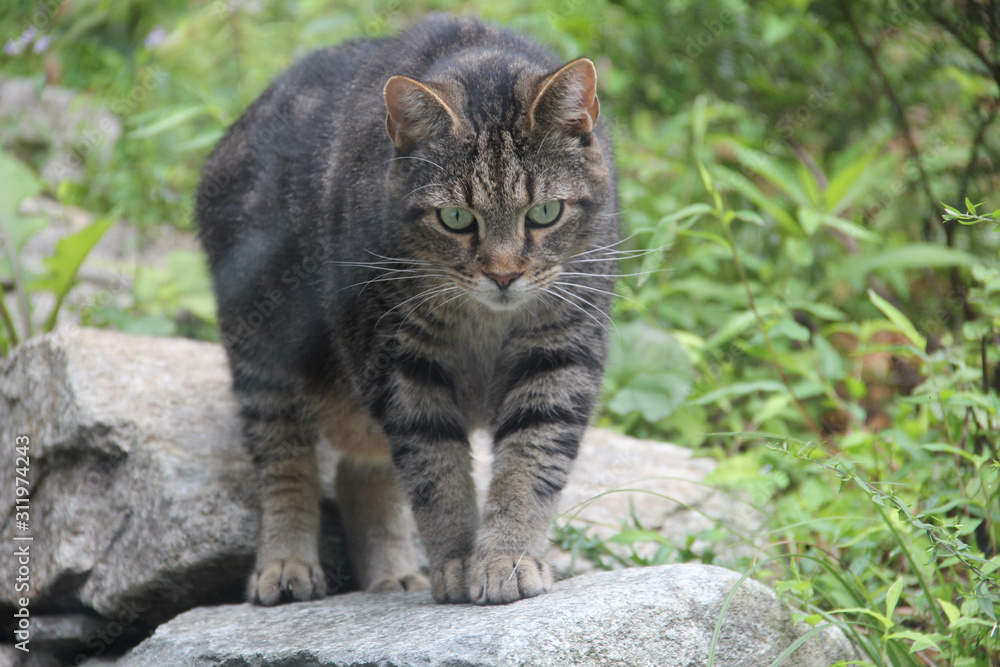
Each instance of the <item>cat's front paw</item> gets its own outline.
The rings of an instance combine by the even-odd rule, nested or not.
[[[446,561],[441,565],[431,570],[431,585],[432,595],[437,603],[465,603],[470,601],[466,584],[465,574],[466,564],[463,559],[457,558]]]
[[[521,599],[536,596],[551,589],[553,581],[551,571],[547,562],[524,554],[489,553],[471,558],[467,566],[468,574],[468,590],[470,599],[477,604],[505,604]]]
[[[282,602],[315,600],[325,597],[326,591],[325,576],[317,563],[308,563],[295,558],[271,560],[252,574],[248,583],[248,601],[266,606],[271,606]]]

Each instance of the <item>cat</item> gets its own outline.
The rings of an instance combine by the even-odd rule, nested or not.
[[[322,434],[343,453],[334,480],[351,562],[363,589],[373,591],[430,590],[438,603],[506,603],[544,593],[552,587],[551,569],[543,559],[549,523],[599,394],[607,349],[607,328],[616,272],[613,247],[619,242],[616,181],[611,144],[599,112],[594,63],[583,57],[564,65],[528,38],[470,19],[435,15],[390,38],[354,41],[310,54],[279,77],[228,130],[206,161],[195,204],[200,238],[209,258],[218,307],[218,323],[231,367],[246,442],[261,484],[261,520],[256,565],[248,584],[248,600],[265,605],[324,597],[326,586],[318,563],[319,487],[315,447]],[[471,471],[470,432],[483,427],[493,436],[493,477],[480,519]],[[430,568],[422,574],[412,540],[414,519]]]

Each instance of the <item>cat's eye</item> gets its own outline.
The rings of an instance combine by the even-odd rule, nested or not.
[[[528,210],[527,214],[527,218],[530,223],[535,226],[547,226],[556,222],[559,218],[562,212],[563,204],[562,200],[551,200],[537,205]]]
[[[475,221],[475,217],[473,213],[467,209],[455,207],[447,207],[438,209],[438,216],[440,221],[449,229],[453,231],[466,231],[472,226]]]

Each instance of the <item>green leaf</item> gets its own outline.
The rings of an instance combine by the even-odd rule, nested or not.
[[[967,252],[936,244],[922,243],[914,243],[871,255],[855,262],[847,262],[837,271],[832,274],[838,279],[846,277],[863,277],[867,272],[895,269],[922,269],[932,267],[963,266],[972,266],[982,263],[979,258]]]
[[[788,394],[777,394],[772,396],[767,400],[759,411],[753,415],[753,419],[758,423],[763,423],[777,415],[791,403],[791,396]]]
[[[42,261],[49,270],[48,274],[41,277],[33,283],[32,288],[51,291],[56,297],[56,303],[44,325],[44,331],[50,331],[54,328],[60,307],[65,296],[73,286],[80,267],[87,256],[104,234],[114,224],[111,218],[99,218],[81,231],[61,239],[56,244],[54,253]]]
[[[784,164],[776,160],[766,153],[748,148],[738,143],[733,143],[732,147],[739,161],[746,167],[763,177],[801,207],[810,207],[813,203],[802,188],[795,174]]]
[[[903,582],[901,578],[898,578],[889,588],[886,594],[886,617],[891,618],[894,612],[903,588]]]
[[[744,311],[735,313],[705,342],[704,350],[710,350],[720,346],[737,337],[741,337],[748,334],[756,333],[758,329],[756,322],[756,314],[750,309]]]
[[[617,544],[624,544],[628,545],[641,542],[656,542],[666,545],[670,544],[668,540],[662,535],[650,530],[631,529],[622,531],[606,540],[606,542]]]
[[[824,227],[836,230],[849,237],[864,241],[877,241],[881,238],[876,234],[856,224],[832,215],[825,214],[818,216]]]
[[[705,203],[695,203],[690,205],[686,206],[679,210],[660,218],[658,225],[662,225],[669,222],[673,222],[712,213],[714,209]]]
[[[607,404],[610,411],[621,416],[626,416],[634,412],[640,413],[647,422],[655,423],[669,416],[683,400],[684,391],[675,391],[675,380],[669,376],[660,376],[640,375],[626,387],[618,391]]]
[[[786,388],[781,382],[772,380],[762,380],[753,382],[738,383],[717,389],[690,402],[695,405],[702,405],[716,402],[725,398],[737,398],[759,392],[785,392]]]
[[[919,334],[909,318],[908,318],[894,306],[876,293],[872,289],[868,289],[868,294],[871,301],[896,327],[900,332],[907,336],[920,352],[926,350],[927,343],[926,338]]]
[[[19,207],[25,199],[38,193],[42,189],[42,184],[32,171],[19,160],[6,152],[0,151],[0,206],[0,224],[6,225],[9,220],[17,217]]]
[[[873,161],[884,152],[883,147],[879,146],[874,149],[861,155],[832,175],[829,180],[824,195],[826,210],[835,216],[849,207],[862,195],[869,191],[874,186],[871,172],[876,172],[881,170],[878,163],[873,165]]]
[[[737,210],[732,212],[733,218],[762,227],[766,227],[767,225],[766,221],[756,212],[749,210]]]
[[[827,379],[835,381],[842,379],[844,375],[844,363],[841,356],[832,345],[828,342],[826,338],[820,335],[814,335],[813,340],[813,346],[819,356],[820,364],[823,374]]]
[[[683,403],[691,389],[693,370],[689,357],[681,344],[671,334],[638,321],[618,326],[620,344],[612,347],[606,376],[608,385],[612,387],[607,405],[611,412],[621,417],[638,414],[648,422],[655,423],[669,416]]]
[[[821,215],[816,211],[811,208],[805,207],[799,207],[797,213],[799,222],[803,230],[809,236],[814,235],[819,229],[821,225]]]
[[[197,105],[181,109],[150,125],[138,128],[129,133],[128,138],[133,139],[146,138],[160,134],[197,116],[207,113],[205,105]]]
[[[937,597],[937,600],[949,621],[949,625],[953,627],[961,616],[959,609],[950,602]]]
[[[940,651],[940,648],[937,642],[947,639],[946,635],[936,634],[927,634],[908,630],[894,633],[888,636],[888,639],[908,639],[914,641],[908,651],[912,654],[930,648]]]
[[[801,235],[801,228],[791,214],[776,202],[781,200],[771,195],[767,195],[747,178],[741,174],[716,164],[715,172],[719,180],[731,187],[744,196],[773,218],[787,231],[797,235]]]
[[[995,613],[994,606],[993,597],[984,592],[985,585],[981,585],[976,587],[976,601],[982,612],[995,623],[997,620]]]
[[[797,322],[791,317],[786,316],[769,329],[769,333],[777,337],[783,337],[791,340],[803,342],[808,341],[810,337],[810,330]]]

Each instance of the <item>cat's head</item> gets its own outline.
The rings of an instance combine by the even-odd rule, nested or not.
[[[595,66],[583,57],[549,73],[503,53],[486,53],[450,64],[421,81],[395,75],[385,84],[386,126],[395,148],[387,183],[389,202],[400,213],[406,251],[446,279],[456,296],[464,294],[496,311],[515,309],[548,292],[557,294],[566,263],[610,237],[609,199],[613,197],[613,167],[596,125],[599,113]]]

